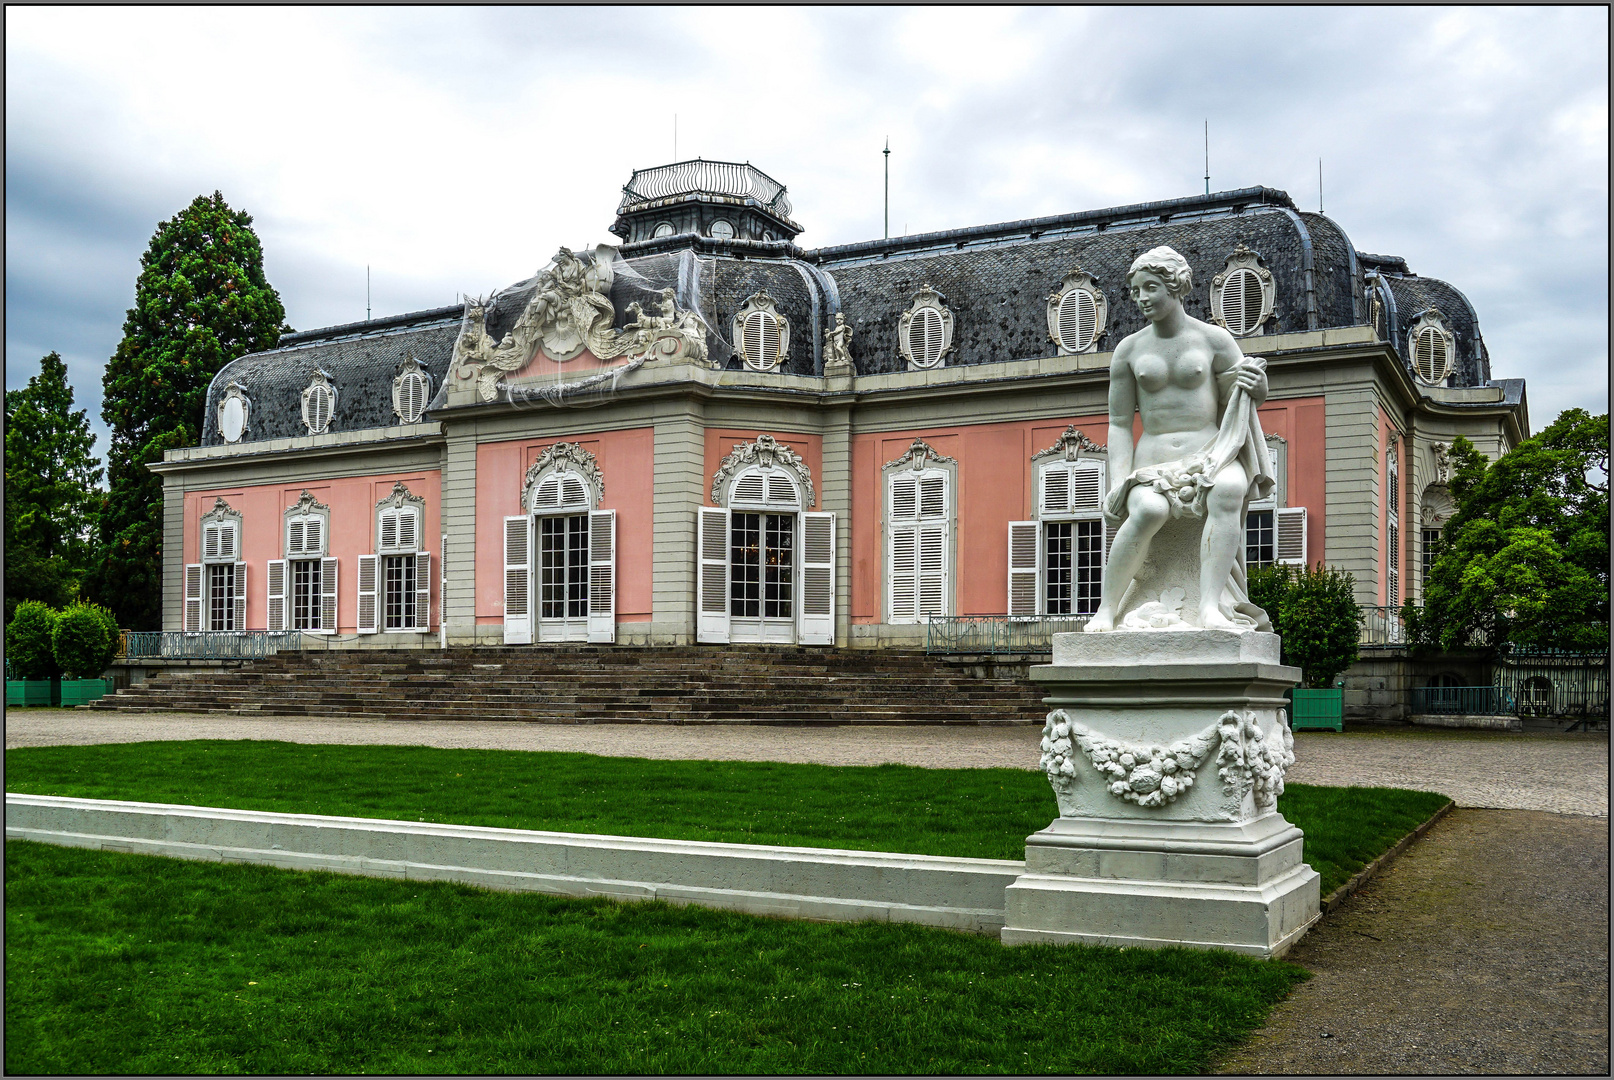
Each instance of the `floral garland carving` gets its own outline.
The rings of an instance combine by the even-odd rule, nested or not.
[[[1283,726],[1281,739],[1266,740],[1252,715],[1230,710],[1200,732],[1167,745],[1129,743],[1097,733],[1071,719],[1064,710],[1054,710],[1046,719],[1041,748],[1041,765],[1056,790],[1068,796],[1076,782],[1078,750],[1106,780],[1106,789],[1111,795],[1146,808],[1168,805],[1192,787],[1198,770],[1215,753],[1219,776],[1229,793],[1240,799],[1252,792],[1258,809],[1270,808],[1284,789],[1283,775],[1294,762],[1292,734]]]

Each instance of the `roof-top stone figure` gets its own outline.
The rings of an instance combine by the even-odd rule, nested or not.
[[[1110,488],[1103,514],[1117,531],[1103,577],[1101,603],[1085,629],[1090,633],[1124,629],[1175,629],[1271,630],[1266,613],[1249,601],[1244,568],[1244,520],[1249,500],[1266,496],[1275,481],[1256,410],[1268,395],[1264,359],[1244,356],[1229,331],[1188,316],[1181,301],[1192,285],[1189,263],[1170,247],[1157,247],[1136,258],[1126,276],[1130,293],[1149,323],[1120,342],[1110,368],[1108,450]],[[1141,415],[1143,434],[1133,445],[1133,414]]]

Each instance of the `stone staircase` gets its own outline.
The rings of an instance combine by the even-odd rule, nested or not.
[[[554,723],[770,723],[780,724],[987,723],[1041,723],[1048,709],[1041,702],[1043,691],[1025,679],[974,676],[924,652],[755,646],[699,647],[570,646],[428,650],[360,650],[284,652],[231,669],[174,669],[94,702],[89,708],[122,712],[188,711],[387,720],[501,720]]]

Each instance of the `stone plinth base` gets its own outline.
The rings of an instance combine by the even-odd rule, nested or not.
[[[1284,771],[1293,761],[1283,690],[1297,682],[1298,670],[1279,664],[1279,639],[1267,633],[1180,628],[1055,636],[1052,665],[1032,669],[1031,677],[1048,688],[1042,763],[1054,787],[1061,817],[1027,841],[1026,873],[1007,888],[1004,943],[1083,943],[1151,947],[1174,945],[1227,949],[1261,957],[1281,956],[1319,915],[1319,876],[1301,861],[1302,833],[1274,810]]]
[[[1005,944],[1068,943],[1140,947],[1178,946],[1225,949],[1261,957],[1280,957],[1319,918],[1319,875],[1301,861],[1302,833],[1277,813],[1242,824],[1061,818],[1027,840],[1027,872],[1006,889],[1006,922],[1000,936]]]

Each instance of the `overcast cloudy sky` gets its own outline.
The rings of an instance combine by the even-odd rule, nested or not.
[[[881,146],[891,139],[891,230],[919,232],[1188,195],[1204,190],[1203,122],[1209,119],[1211,188],[1282,187],[1306,210],[1318,207],[1317,159],[1324,159],[1323,206],[1362,251],[1405,256],[1413,271],[1458,285],[1477,307],[1496,377],[1526,377],[1535,430],[1568,406],[1608,409],[1608,11],[1603,8],[897,9],[6,8],[6,386],[24,385],[45,352],[59,350],[98,431],[103,366],[117,345],[144,249],[157,223],[214,189],[254,216],[270,279],[298,330],[364,318],[366,264],[371,265],[376,315],[440,306],[530,276],[558,247],[606,241],[620,187],[634,169],[671,161],[676,112],[679,156],[751,161],[788,186],[807,247],[881,236]]]

